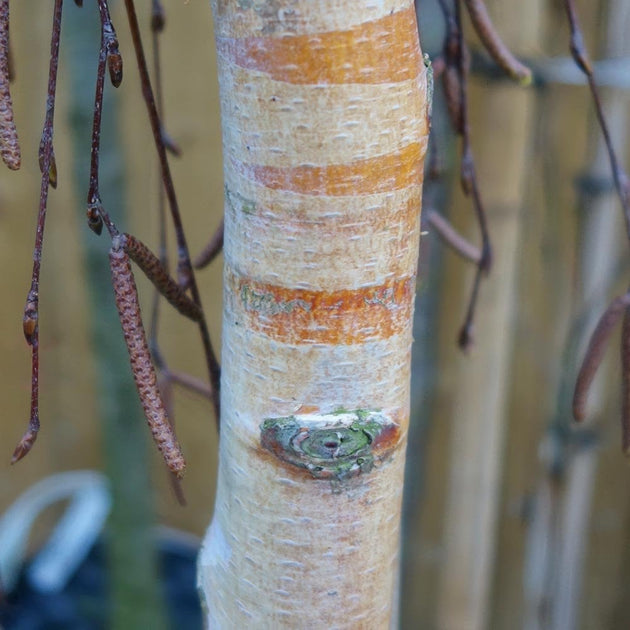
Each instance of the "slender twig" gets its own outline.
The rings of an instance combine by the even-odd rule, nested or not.
[[[175,432],[175,422],[172,381],[167,377],[167,369],[159,351],[158,336],[160,313],[160,291],[157,287],[153,295],[149,339],[149,346],[156,365],[159,369],[158,384],[164,400],[168,418]],[[161,70],[160,39],[159,35],[165,27],[165,12],[160,0],[152,0],[151,15],[152,45],[156,95],[156,106],[161,120],[164,116],[162,74]],[[165,194],[161,178],[158,184],[158,216],[159,232],[158,245],[160,272],[167,275],[169,268],[167,250]],[[187,502],[181,482],[175,475],[170,474],[169,479],[173,492],[179,504],[185,506]],[[168,150],[175,155],[180,155],[179,148],[162,128],[162,138]],[[173,282],[184,298],[190,302],[201,316],[200,308],[190,300],[181,287]]]
[[[187,389],[207,399],[212,400],[212,391],[208,385],[202,380],[183,372],[166,370],[165,374],[170,381]]]
[[[165,27],[165,12],[160,0],[152,0],[151,15],[153,62],[156,91],[156,106],[161,120],[164,114],[163,105],[163,91],[160,48],[160,39],[159,35]],[[158,253],[159,261],[167,272],[169,268],[167,246],[165,192],[161,177],[157,184],[158,200],[157,208],[158,218]],[[149,344],[153,354],[156,355],[158,346],[158,337],[160,313],[160,295],[157,289],[153,293],[149,337]]]
[[[190,257],[172,177],[162,136],[162,128],[149,75],[137,18],[135,7],[133,0],[124,0],[141,81],[143,95],[148,112],[152,131],[159,159],[161,172],[164,186],[177,241],[178,263],[178,275],[183,286],[189,287],[194,302],[201,307],[201,299],[194,272],[192,268]],[[205,317],[202,317],[199,322],[200,333],[213,393],[213,404],[218,430],[220,426],[220,367],[213,349]]]
[[[464,0],[474,28],[486,50],[501,69],[522,85],[529,85],[532,80],[532,71],[519,61],[511,52],[501,39],[492,22],[483,0]]]
[[[443,242],[447,245],[456,253],[466,260],[478,264],[481,258],[481,251],[456,231],[446,218],[432,208],[425,210],[423,215],[428,223]]]
[[[101,23],[101,36],[97,72],[91,146],[90,176],[87,197],[87,213],[88,225],[96,233],[100,235],[104,221],[109,232],[112,237],[118,236],[118,231],[102,204],[99,188],[99,172],[100,140],[102,117],[105,69],[108,63],[110,67],[110,75],[116,74],[116,70],[112,73],[112,63],[116,66],[120,66],[120,76],[112,77],[112,83],[116,86],[117,79],[122,79],[122,62],[118,48],[118,43],[114,27],[111,21],[107,0],[98,0]]]
[[[219,255],[223,248],[224,238],[224,219],[222,218],[221,222],[207,244],[199,255],[195,259],[193,262],[193,267],[197,269],[202,269],[211,263]]]
[[[470,128],[468,116],[468,88],[469,54],[463,34],[461,19],[461,0],[455,0],[453,9],[447,0],[439,0],[446,24],[446,30],[444,48],[444,57],[446,66],[444,72],[444,84],[451,120],[456,133],[462,137],[462,150],[460,170],[460,180],[462,189],[466,195],[471,197],[480,232],[482,243],[481,253],[477,263],[478,267],[466,312],[466,316],[458,337],[460,347],[464,350],[469,349],[472,342],[472,333],[481,277],[489,272],[492,264],[492,251],[486,216],[478,185],[470,137]]]
[[[40,145],[42,173],[35,242],[33,256],[33,266],[30,290],[27,297],[23,322],[25,337],[32,350],[31,400],[29,426],[14,451],[12,463],[17,462],[29,452],[35,442],[40,425],[39,416],[39,313],[38,309],[41,262],[50,180],[49,175],[53,158],[54,114],[63,0],[54,0],[51,48],[45,118]]]
[[[630,193],[627,176],[620,164],[615,151],[609,129],[604,115],[602,103],[594,76],[592,65],[584,45],[584,41],[575,7],[574,0],[563,0],[569,23],[571,35],[570,49],[574,60],[578,66],[586,76],[595,108],[596,114],[605,142],[609,156],[614,184],[623,209],[627,235],[630,240]]]

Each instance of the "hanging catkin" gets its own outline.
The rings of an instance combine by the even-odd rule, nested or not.
[[[130,234],[123,234],[122,239],[122,246],[126,252],[169,303],[175,307],[179,312],[194,321],[199,321],[201,317],[201,309],[168,274],[165,268],[160,261],[145,244]]]
[[[129,257],[116,240],[109,255],[115,298],[126,344],[129,352],[132,371],[147,421],[151,430],[153,438],[169,469],[181,478],[185,469],[185,463],[181,450],[168,419],[165,406],[159,391],[155,370],[151,358],[141,317],[140,308],[136,286],[132,271]]]

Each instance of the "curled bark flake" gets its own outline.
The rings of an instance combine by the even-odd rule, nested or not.
[[[622,440],[622,450],[626,456],[630,456],[630,308],[626,306],[624,310],[624,316],[622,328],[621,347],[622,383],[622,413],[621,418]]]
[[[193,262],[193,267],[197,269],[202,269],[212,262],[219,254],[223,250],[224,236],[224,219],[222,219],[220,224],[208,243]]]
[[[491,20],[483,0],[464,0],[474,28],[486,50],[497,64],[501,68],[512,78],[525,86],[532,83],[532,73],[530,69],[519,61],[511,52],[499,36]]]
[[[615,326],[630,304],[630,292],[613,300],[599,320],[590,338],[586,353],[579,371],[576,383],[573,400],[573,414],[576,421],[580,422],[585,419],[588,394],[592,383],[603,358],[610,337]]]
[[[115,238],[109,257],[116,304],[130,358],[131,368],[146,418],[154,440],[168,467],[178,478],[182,478],[185,468],[185,463],[181,450],[168,419],[166,409],[157,384],[157,379],[147,343],[141,316],[137,290],[129,257]]]
[[[201,317],[201,310],[198,305],[189,298],[177,283],[167,272],[157,256],[143,243],[132,235],[124,234],[122,240],[122,246],[126,252],[169,303],[175,307],[179,312],[197,323]]]
[[[10,79],[9,48],[9,0],[0,0],[0,154],[4,162],[10,169],[15,170],[20,169],[21,159],[21,154],[16,127],[14,121],[12,101],[9,87]]]

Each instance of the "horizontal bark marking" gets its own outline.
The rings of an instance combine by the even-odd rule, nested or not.
[[[422,57],[418,43],[415,10],[413,6],[380,19],[363,23],[346,30],[300,35],[268,36],[236,38],[216,37],[218,54],[227,62],[249,69],[267,73],[275,80],[297,84],[390,83],[407,80],[416,77],[423,68]]]
[[[214,28],[217,36],[228,37],[243,37],[249,35],[295,33],[316,33],[346,29],[368,21],[380,19],[384,16],[408,8],[413,0],[352,0],[352,4],[331,0],[288,0],[288,6],[278,7],[278,0],[214,0],[215,23]]]
[[[412,185],[421,183],[423,177],[422,164],[425,151],[425,143],[409,143],[399,151],[346,164],[318,165],[301,165],[287,168],[250,164],[240,164],[232,157],[233,166],[247,178],[271,189],[280,190],[315,196],[338,196],[365,195],[402,189]]]
[[[225,271],[228,305],[240,327],[257,331],[278,341],[296,344],[334,344],[347,345],[388,338],[401,333],[408,327],[412,312],[415,289],[415,276],[390,280],[381,285],[327,292],[283,287],[256,281],[250,278],[237,275],[227,267]]]
[[[366,203],[366,198],[300,198],[292,193],[293,203],[275,202],[259,195],[256,202],[226,189],[226,239],[229,245],[225,252],[225,261],[242,275],[273,284],[312,290],[335,290],[382,284],[386,278],[412,276],[416,267],[421,199],[421,186],[413,186],[397,192],[372,196]]]
[[[281,167],[303,163],[324,164],[332,162],[343,163],[389,153],[427,136],[426,104],[424,100],[426,71],[411,80],[377,85],[355,84],[298,86],[272,80],[268,75],[229,65],[221,72],[221,104],[224,152],[243,161]]]

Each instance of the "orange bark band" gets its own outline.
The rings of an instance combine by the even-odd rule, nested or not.
[[[260,332],[273,339],[287,343],[304,344],[322,343],[347,345],[388,338],[403,332],[409,327],[415,290],[415,276],[388,281],[384,284],[351,290],[340,290],[330,292],[288,288],[260,282],[238,276],[231,269],[226,269],[226,282],[228,289],[228,308],[235,316],[237,325]]]
[[[217,37],[217,52],[226,61],[247,69],[265,73],[275,80],[298,84],[393,83],[417,77],[422,68],[422,60],[417,38],[417,27],[414,6],[408,9],[394,13],[378,20],[367,22],[347,30],[315,34],[277,37],[255,37],[235,38]]]
[[[271,189],[288,191],[308,195],[323,195],[336,196],[373,194],[401,189],[416,184],[422,183],[422,161],[425,151],[425,143],[410,143],[397,152],[347,163],[324,166],[303,165],[294,167],[278,167],[240,163],[232,157],[232,166],[243,176]]]

